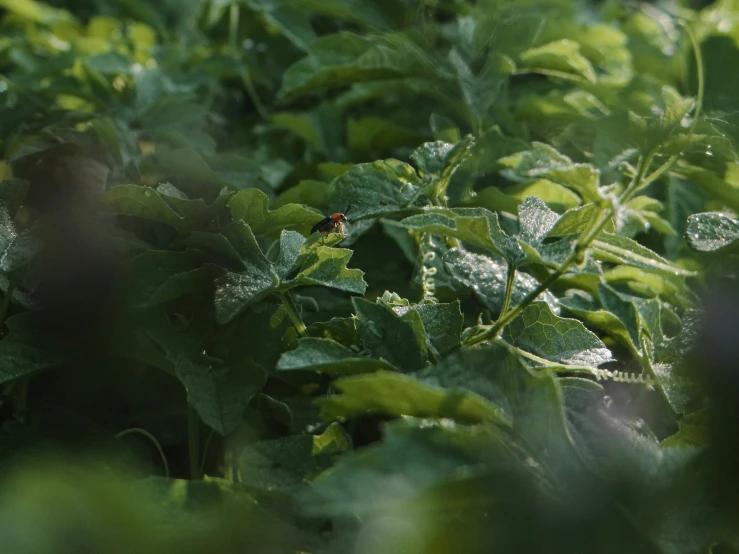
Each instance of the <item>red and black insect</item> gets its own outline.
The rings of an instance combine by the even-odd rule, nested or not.
[[[322,234],[327,234],[335,230],[339,233],[343,233],[343,222],[347,222],[346,215],[352,206],[351,203],[347,208],[344,213],[335,213],[330,216],[325,218],[314,225],[311,230],[311,234],[319,230]]]

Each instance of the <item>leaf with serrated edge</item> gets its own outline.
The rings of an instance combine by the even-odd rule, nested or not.
[[[298,275],[292,280],[284,282],[282,288],[287,289],[297,286],[306,285],[320,285],[351,293],[362,294],[366,291],[367,285],[363,279],[364,272],[358,269],[348,269],[346,266],[353,254],[352,250],[319,246],[311,250],[309,254],[302,259]]]
[[[371,351],[374,357],[385,359],[403,371],[411,371],[419,369],[423,366],[426,360],[426,346],[425,337],[418,336],[418,327],[413,321],[398,315],[391,309],[383,304],[371,302],[355,296],[352,300],[357,318],[359,335],[363,345]],[[416,315],[420,326],[420,316]]]
[[[268,208],[269,200],[265,193],[257,189],[246,189],[232,197],[229,204],[234,219],[243,221],[248,224],[254,234],[272,237],[280,233],[284,230],[295,231],[305,236],[310,235],[310,229],[325,216],[314,209],[297,204],[286,204],[274,210]]]
[[[282,371],[297,370],[308,370],[331,374],[368,373],[379,370],[396,370],[393,366],[385,360],[363,357],[346,347],[332,340],[319,338],[307,337],[299,339],[298,348],[283,353],[278,362],[277,369]]]
[[[349,220],[401,213],[405,211],[417,211],[419,207],[413,207],[412,202],[418,193],[421,182],[413,167],[400,161],[390,159],[356,165],[332,181],[333,191],[329,200],[329,210],[342,213],[351,205],[351,211],[347,216]]]
[[[461,283],[471,288],[480,302],[494,313],[499,313],[502,308],[507,278],[507,264],[502,261],[497,261],[489,257],[464,251],[459,249],[453,249],[445,254],[444,261],[445,265],[452,276]],[[517,272],[514,283],[514,288],[511,300],[512,306],[520,303],[526,295],[533,291],[538,285],[538,281],[532,277],[522,272]],[[551,306],[554,311],[558,313],[557,300],[549,291],[545,291],[539,298]]]
[[[182,356],[175,362],[175,373],[184,385],[188,393],[188,400],[196,410],[205,423],[221,435],[227,435],[241,423],[243,414],[251,399],[266,382],[267,374],[261,367],[253,363],[240,364],[236,366],[209,361],[204,356],[202,361],[197,362]]]
[[[552,361],[572,365],[581,365],[595,368],[612,359],[611,353],[597,336],[587,330],[579,320],[561,318],[554,314],[545,302],[534,302],[523,310],[523,312],[506,327],[503,338],[512,344],[522,349]]]
[[[346,377],[334,381],[334,385],[342,394],[318,400],[325,419],[346,418],[369,413],[376,413],[395,416],[433,417],[448,418],[467,423],[478,423],[487,421],[505,424],[509,422],[497,406],[488,402],[476,394],[459,390],[446,390],[442,388],[427,385],[411,376],[385,371],[379,371],[372,374]]]

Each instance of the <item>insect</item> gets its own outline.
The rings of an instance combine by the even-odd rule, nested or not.
[[[325,235],[332,231],[337,230],[337,232],[343,234],[343,222],[347,222],[346,215],[352,206],[351,203],[347,208],[344,213],[335,213],[330,216],[325,218],[314,225],[311,230],[311,234],[317,231],[319,231]]]

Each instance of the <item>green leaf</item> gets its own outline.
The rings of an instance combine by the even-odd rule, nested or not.
[[[733,245],[739,238],[739,222],[725,215],[714,212],[692,214],[688,219],[688,226],[686,232],[686,236],[689,246],[698,252],[716,252]]]
[[[602,201],[599,191],[600,172],[590,164],[576,164],[569,158],[550,146],[539,142],[534,142],[529,149],[501,158],[500,162],[506,167],[512,168],[519,176],[526,178],[544,178],[571,189],[588,201],[597,203]]]
[[[628,332],[632,344],[636,346],[640,345],[640,320],[639,313],[636,306],[631,302],[625,299],[609,286],[600,284],[598,286],[598,297],[604,309],[614,315],[621,321]]]
[[[347,123],[347,148],[352,152],[383,152],[397,148],[414,146],[426,137],[414,129],[400,125],[394,121],[374,116],[366,116],[359,119],[350,119]]]
[[[215,218],[220,208],[225,202],[225,197],[222,197],[212,205],[207,205],[202,199],[194,200],[187,199],[180,191],[167,184],[155,189],[150,187],[134,185],[122,185],[114,187],[103,195],[102,202],[105,208],[114,213],[162,222],[182,231],[191,231],[201,229]]]
[[[43,337],[43,317],[40,313],[32,312],[25,312],[7,319],[8,334],[0,342],[0,383],[6,383],[33,373],[61,365],[65,360],[62,356],[46,348],[48,344],[40,344]]]
[[[458,249],[453,249],[444,254],[444,263],[451,275],[458,281],[473,290],[478,300],[494,314],[499,314],[503,306],[507,276],[507,264],[489,257],[468,252]],[[511,301],[512,307],[521,302],[525,296],[535,290],[539,283],[532,277],[520,271],[516,273]],[[554,310],[558,312],[557,300],[551,292],[545,291],[539,298],[549,304]]]
[[[284,205],[272,211],[268,207],[269,201],[267,195],[257,189],[247,189],[238,193],[231,198],[229,205],[234,219],[246,222],[255,234],[270,237],[278,236],[283,230],[295,231],[307,237],[313,225],[322,220],[324,216],[316,210],[296,204],[290,204]]]
[[[331,188],[327,183],[321,181],[307,180],[303,180],[296,185],[279,194],[273,205],[277,208],[291,203],[302,204],[321,210],[326,211]]]
[[[459,301],[451,303],[421,304],[412,308],[419,313],[429,343],[439,355],[443,356],[451,352],[459,346],[463,322],[463,316]]]
[[[573,73],[582,77],[590,83],[595,83],[597,79],[596,74],[589,60],[580,53],[580,45],[576,42],[566,39],[562,39],[537,47],[528,49],[520,55],[520,60],[523,65],[533,71],[540,70],[551,70],[556,72]]]
[[[55,8],[44,3],[33,0],[0,0],[0,6],[24,19],[43,25],[50,25],[56,23],[76,23],[76,20],[72,14],[66,10]]]
[[[236,221],[227,228],[224,233],[234,250],[238,253],[241,267],[238,272],[230,271],[216,280],[215,303],[217,321],[221,324],[228,323],[248,306],[279,285],[279,278],[268,260],[262,253],[250,228],[244,222]]]
[[[508,57],[500,54],[491,56],[483,69],[475,75],[463,56],[454,48],[448,53],[448,58],[457,75],[458,82],[466,103],[474,115],[479,118],[487,116],[491,108],[499,98],[501,90],[507,80],[508,75],[515,71],[515,63]]]
[[[546,178],[554,182],[569,188],[578,193],[581,197],[587,201],[598,203],[603,201],[599,192],[600,172],[590,164],[574,164],[566,168],[554,169],[543,174]]]
[[[694,276],[695,272],[685,269],[670,262],[644,246],[629,238],[603,232],[592,244],[591,251],[594,257],[601,261],[612,263],[623,264],[654,271],[658,271],[672,276],[677,275]]]
[[[325,322],[317,322],[312,324],[307,327],[306,334],[311,337],[323,339],[330,339],[346,347],[350,347],[358,344],[358,333],[356,327],[356,320],[352,317],[345,318],[337,317]]]
[[[456,145],[440,141],[428,142],[415,149],[411,156],[411,158],[417,167],[424,173],[433,175],[440,174],[446,165],[447,161],[447,157],[452,151]]]
[[[0,205],[0,272],[7,273],[14,272],[27,266],[41,249],[42,245],[41,241],[29,230],[19,232],[13,223],[13,219],[5,205]]]
[[[164,144],[156,147],[156,152],[143,160],[140,166],[141,171],[145,173],[166,174],[168,178],[175,179],[178,186],[191,185],[187,188],[183,188],[192,198],[201,195],[192,193],[206,191],[210,194],[219,190],[228,185],[237,185],[222,177],[211,166],[204,156],[202,151],[193,147],[170,148]],[[215,161],[220,159],[216,156]]]
[[[439,71],[426,52],[403,35],[395,34],[364,36],[347,32],[341,32],[317,39],[311,46],[307,57],[294,64],[285,71],[278,97],[282,99],[295,97],[314,90],[330,87],[339,87],[359,82],[402,77],[423,77],[433,79],[439,77]]]
[[[343,143],[341,113],[334,104],[324,102],[316,109],[306,112],[282,112],[272,115],[270,120],[272,124],[287,130],[303,139],[307,145],[331,159],[345,156],[345,147]]]
[[[412,371],[420,368],[425,364],[427,348],[425,332],[419,314],[412,310],[403,315],[399,315],[387,306],[370,302],[360,298],[353,298],[352,301],[357,318],[359,335],[363,345],[371,351],[374,357],[386,360],[395,366],[405,371]]]
[[[351,293],[362,294],[366,291],[367,285],[363,279],[364,272],[358,269],[348,269],[346,266],[352,256],[353,251],[346,249],[332,248],[325,246],[319,246],[310,250],[300,258],[300,267],[298,275],[294,279],[283,282],[283,288],[288,289],[296,286],[311,285],[320,285]]]
[[[429,503],[423,503],[422,493],[446,481],[461,470],[478,462],[481,456],[478,451],[489,445],[496,437],[487,427],[460,425],[445,420],[443,425],[433,420],[404,419],[384,425],[382,441],[343,457],[332,470],[317,480],[312,488],[301,495],[301,505],[309,514],[338,518],[350,513],[367,521],[373,521],[372,516],[406,518],[414,506],[411,502],[417,501],[427,508]],[[406,535],[404,525],[400,531],[394,530],[377,538],[382,551],[388,551],[399,544],[416,549],[416,534]],[[507,454],[504,449],[493,450],[499,459]],[[484,453],[492,454],[489,447]],[[434,513],[433,509],[424,516]],[[387,486],[390,481],[396,485]]]
[[[126,263],[123,269],[126,276],[127,290],[127,306],[137,309],[146,309],[208,287],[212,284],[214,278],[218,273],[215,267],[203,267],[200,258],[192,253],[157,250],[148,250]]]
[[[552,229],[559,219],[559,215],[549,209],[545,203],[540,199],[536,197],[528,197],[524,201],[518,208],[519,238],[530,245],[539,245]]]
[[[709,415],[708,410],[700,410],[686,415],[678,421],[679,431],[660,442],[660,447],[665,448],[682,448],[703,447],[709,445]]]
[[[419,190],[420,180],[415,171],[410,165],[394,160],[383,160],[374,162],[356,165],[332,181],[333,192],[330,197],[329,205],[333,211],[343,212],[348,206],[352,205],[351,211],[348,215],[349,220],[393,214],[410,207]]]
[[[246,447],[239,456],[239,465],[243,483],[247,488],[258,491],[294,494],[304,487],[324,470],[330,467],[332,460],[331,454],[345,450],[350,445],[350,440],[339,426],[332,425],[321,435],[296,435],[268,441],[258,441]]]
[[[11,218],[15,218],[19,209],[23,203],[29,188],[30,182],[20,179],[12,178],[0,181],[0,204],[5,206]]]
[[[569,365],[577,365],[595,368],[612,359],[611,353],[597,336],[587,330],[579,320],[561,318],[554,314],[546,302],[534,302],[523,310],[524,311],[505,328],[503,338],[512,344],[522,349],[552,361]]]
[[[506,432],[501,432],[488,425],[459,425],[443,420],[414,420],[408,417],[385,425],[383,441],[343,458],[332,472],[326,474],[305,497],[306,506],[318,513],[339,515],[347,512],[370,515],[378,512],[385,515],[392,506],[408,511],[408,502],[452,474],[466,474],[469,467],[483,468],[479,465],[482,460],[495,460],[493,471],[497,472],[511,464],[517,469],[528,467],[526,479],[549,480],[578,470],[562,404],[562,392],[551,374],[542,371],[532,372],[507,348],[498,345],[459,351],[446,359],[444,363],[422,372],[426,381],[422,387],[408,376],[387,373],[343,378],[343,395],[324,399],[327,407],[359,413],[365,410],[391,415],[398,414],[428,413],[437,406],[440,413],[434,417],[444,417],[450,409],[458,422],[465,419],[459,412],[465,401],[487,395],[496,401],[479,405],[494,407]],[[440,393],[457,394],[461,401],[437,404]],[[389,480],[403,483],[405,487],[382,487]],[[444,389],[432,383],[433,378],[446,381]],[[383,385],[381,380],[387,377],[401,377]],[[336,404],[342,396],[350,396],[344,404]],[[358,480],[355,475],[360,468],[365,478]],[[429,503],[421,501],[426,514]]]
[[[429,120],[429,124],[436,140],[440,142],[444,142],[454,144],[460,140],[461,136],[458,128],[452,120],[438,113],[432,113]]]
[[[627,286],[637,295],[648,297],[658,296],[682,308],[690,308],[697,304],[696,295],[687,287],[684,277],[667,277],[664,273],[645,270],[630,266],[619,265],[603,273],[603,277],[607,283]]]
[[[497,215],[482,208],[459,208],[451,209],[435,208],[424,213],[403,219],[400,224],[409,229],[422,233],[435,233],[454,237],[502,256],[510,263],[517,265],[525,258],[523,252],[514,239],[510,237],[501,229]]]
[[[312,27],[307,13],[300,9],[292,6],[287,2],[281,2],[273,0],[246,0],[247,5],[256,11],[261,12],[267,21],[276,28],[299,49],[307,51],[310,45],[316,39],[316,35]]]
[[[675,414],[683,414],[689,410],[691,402],[697,395],[697,388],[692,380],[688,376],[681,374],[680,369],[677,364],[655,363],[650,362],[647,370],[655,380],[657,387],[669,404]]]
[[[242,420],[244,412],[253,397],[267,381],[267,374],[265,370],[249,360],[238,363],[221,362],[202,355],[196,362],[182,355],[175,363],[175,372],[187,390],[188,400],[205,423],[218,433],[225,436],[238,427]]]
[[[596,302],[588,300],[580,296],[573,296],[561,299],[559,302],[562,307],[583,320],[590,325],[608,334],[616,339],[629,349],[634,356],[639,356],[640,352],[639,347],[633,341],[632,336],[636,336],[635,329],[629,329],[626,324],[616,315],[600,307]]]
[[[303,251],[303,247],[306,243],[306,239],[299,232],[283,230],[280,236],[276,258],[273,262],[273,268],[278,277],[283,281],[287,278],[291,271],[297,263],[300,256]]]
[[[355,22],[363,26],[368,26],[379,29],[386,29],[389,25],[384,16],[381,10],[366,0],[294,0],[294,4],[296,8],[309,12],[323,15],[334,18]]]
[[[595,204],[586,204],[586,205],[567,210],[558,220],[548,234],[548,237],[557,237],[582,233],[597,215],[601,209]],[[612,221],[603,229],[607,232],[614,232],[615,228]]]
[[[299,340],[298,348],[283,353],[277,365],[277,370],[308,370],[331,374],[369,373],[379,370],[397,371],[394,367],[385,360],[363,357],[339,343],[329,339],[306,337]]]
[[[621,207],[619,215],[619,234],[632,237],[641,232],[646,232],[653,228],[655,230],[667,236],[675,236],[676,233],[669,222],[658,215],[664,209],[664,205],[658,200],[645,196],[638,196],[629,201]]]
[[[498,407],[486,401],[476,394],[460,390],[449,390],[425,384],[411,376],[381,370],[371,374],[350,376],[337,379],[333,384],[342,394],[324,398],[319,400],[323,416],[328,420],[349,418],[369,413],[373,413],[394,416],[432,417],[453,419],[465,423],[477,423],[487,421],[505,424],[506,420]]]

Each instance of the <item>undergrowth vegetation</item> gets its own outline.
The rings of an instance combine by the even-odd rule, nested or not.
[[[48,0],[0,0],[0,396],[2,491],[0,498],[0,544],[6,553],[442,553],[507,552],[722,553],[739,551],[739,441],[736,434],[739,315],[736,255],[739,242],[739,2],[532,0]],[[316,222],[348,208],[344,233],[310,233]]]

